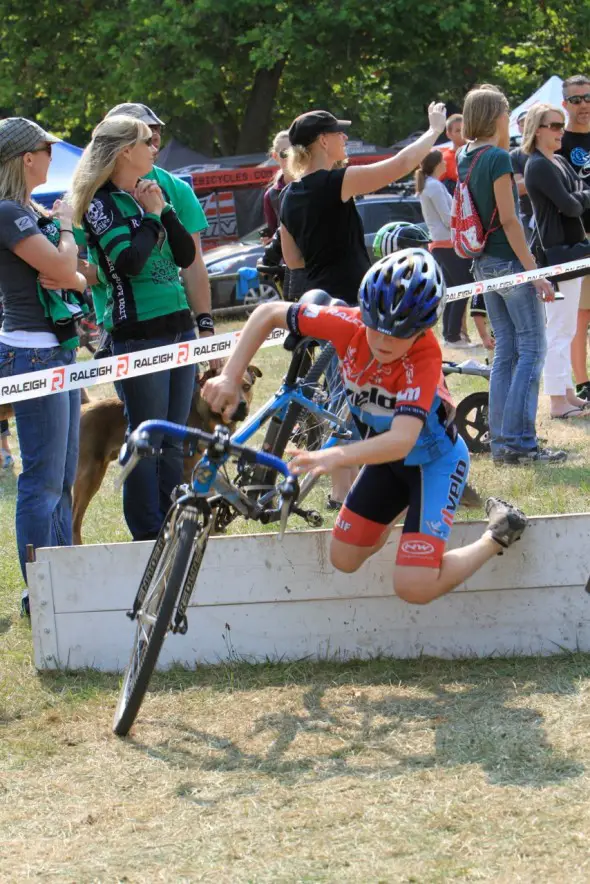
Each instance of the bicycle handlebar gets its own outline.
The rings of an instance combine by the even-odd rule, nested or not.
[[[150,434],[157,433],[164,434],[180,441],[192,439],[206,446],[209,458],[214,463],[216,459],[232,456],[272,469],[285,477],[287,484],[282,496],[295,496],[296,478],[289,470],[286,463],[274,455],[232,443],[227,428],[218,426],[213,434],[163,420],[149,420],[143,422],[132,432],[120,451],[119,460],[122,470],[116,480],[116,486],[120,487],[142,457],[153,455],[156,451],[150,441]]]

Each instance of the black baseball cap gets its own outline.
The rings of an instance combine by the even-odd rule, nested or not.
[[[319,135],[326,133],[345,132],[352,123],[348,120],[340,120],[326,110],[313,110],[298,116],[293,122],[289,130],[289,140],[291,145],[298,145],[307,147],[313,143]]]

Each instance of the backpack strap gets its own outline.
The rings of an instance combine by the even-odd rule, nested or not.
[[[477,152],[472,161],[469,168],[464,183],[467,187],[474,167],[477,162],[493,145],[486,145],[484,148]],[[488,226],[484,238],[484,244],[486,243],[489,236],[501,227],[501,223],[496,224],[496,227],[492,226],[498,215],[498,209],[496,204],[494,210],[490,218]],[[513,177],[511,173],[511,178]]]

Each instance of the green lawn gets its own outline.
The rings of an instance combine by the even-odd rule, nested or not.
[[[110,731],[119,677],[90,672],[36,673],[32,663],[29,625],[16,615],[21,584],[14,548],[15,476],[0,476],[0,524],[4,538],[0,555],[0,881],[87,882],[214,882],[220,884],[327,882],[434,884],[455,881],[586,883],[590,878],[590,743],[590,657],[577,653],[554,658],[454,662],[425,659],[407,662],[381,659],[343,664],[300,662],[251,666],[237,662],[192,672],[175,670],[156,676],[131,738],[118,741]],[[494,469],[486,458],[474,458],[472,475],[483,496],[492,493],[518,501],[530,514],[585,511],[588,506],[588,441],[585,427],[549,421],[544,400],[541,407],[541,433],[572,454],[566,465],[550,468]],[[114,465],[87,516],[84,531],[89,542],[127,539],[119,495],[113,491]],[[259,403],[275,389],[287,362],[281,348],[268,348],[256,358],[264,374],[256,389]],[[465,378],[449,379],[456,399],[486,383]],[[326,486],[317,493],[317,506],[323,506]],[[105,395],[107,389],[95,387],[90,395]]]

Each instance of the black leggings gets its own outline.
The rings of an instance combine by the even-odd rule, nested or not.
[[[471,284],[473,280],[471,272],[471,261],[458,256],[453,248],[435,248],[432,252],[434,258],[440,264],[447,287]],[[449,342],[458,342],[461,337],[462,322],[468,299],[462,299],[448,303],[443,312],[443,338]]]

